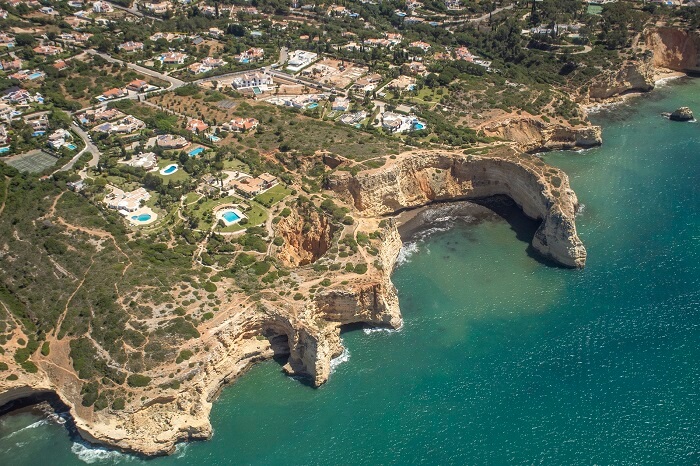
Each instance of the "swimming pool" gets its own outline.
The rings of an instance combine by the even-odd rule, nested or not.
[[[415,130],[421,130],[425,129],[425,125],[422,123],[417,121],[413,123],[413,126]]]
[[[151,220],[152,216],[149,214],[142,214],[138,215],[135,215],[131,217],[131,219],[140,222],[146,222],[150,220]]]
[[[318,103],[314,102],[307,106],[309,107],[306,108],[310,109],[313,109],[318,107]]]
[[[8,153],[10,150],[10,146],[6,146],[4,147],[0,147],[0,154]]]
[[[71,150],[75,150],[77,147],[76,145],[72,143],[69,143],[64,146]]]
[[[233,211],[227,211],[223,213],[222,218],[228,223],[233,223],[239,220],[240,220],[240,216]]]
[[[247,58],[244,58],[240,60],[240,62],[246,64],[250,62],[251,61]]]
[[[197,148],[192,150],[187,154],[191,157],[197,156],[198,155],[202,153],[205,149],[203,147],[199,147]]]
[[[40,72],[36,72],[31,74],[27,77],[31,80],[34,80],[40,78],[44,76],[44,74]]]
[[[255,95],[258,95],[262,93],[261,89],[258,87],[253,87],[253,91]]]
[[[169,175],[177,171],[178,169],[177,165],[175,164],[170,164],[161,170],[160,173],[163,175]]]
[[[218,142],[221,138],[215,135],[210,135],[209,138],[212,142]]]
[[[45,131],[34,131],[32,134],[33,137],[41,136],[45,134]]]

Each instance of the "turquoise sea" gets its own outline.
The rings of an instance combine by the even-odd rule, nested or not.
[[[342,336],[349,353],[323,388],[313,389],[283,375],[277,362],[262,363],[224,391],[213,408],[214,439],[182,446],[174,456],[145,462],[152,465],[295,464],[700,464],[700,124],[670,122],[659,115],[685,104],[700,114],[700,80],[673,83],[593,118],[604,127],[604,147],[586,151],[547,154],[545,160],[565,170],[584,207],[576,224],[589,253],[587,267],[581,271],[554,268],[528,256],[527,245],[536,225],[521,216],[469,225],[460,223],[408,246],[394,275],[406,324],[399,332],[352,330]],[[35,414],[23,411],[0,418],[0,457],[5,465],[142,463],[135,458],[82,445],[62,427]]]

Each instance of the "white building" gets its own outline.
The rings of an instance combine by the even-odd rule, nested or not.
[[[273,85],[273,81],[271,76],[265,73],[259,73],[247,73],[241,76],[239,76],[233,79],[232,84],[235,89],[247,89],[255,87],[261,88],[261,90]]]
[[[316,61],[318,58],[318,53],[310,52],[302,50],[297,50],[290,53],[288,61],[287,70],[294,72],[297,72]]]

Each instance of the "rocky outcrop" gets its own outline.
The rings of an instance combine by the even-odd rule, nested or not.
[[[281,220],[277,227],[277,232],[284,238],[284,243],[277,256],[287,265],[295,267],[310,264],[325,254],[330,247],[335,229],[328,218],[315,210],[307,210],[301,211],[293,210],[290,216]]]
[[[652,52],[652,62],[653,66],[691,74],[700,74],[700,34],[695,30],[684,30],[676,28],[666,27],[661,27],[647,30],[644,34],[644,44],[648,50]]]
[[[669,115],[669,119],[673,121],[682,121],[680,122],[690,121],[694,119],[693,112],[687,107],[680,107],[673,112]]]
[[[611,98],[634,92],[647,92],[651,90],[655,87],[655,70],[651,59],[651,55],[647,54],[646,56],[640,59],[628,62],[619,70],[604,71],[588,88],[588,93],[587,97],[589,101],[596,102],[604,101]]]
[[[570,149],[577,147],[590,147],[602,144],[601,128],[597,126],[582,126],[576,127],[560,124],[551,124],[535,118],[510,118],[485,126],[482,130],[486,136],[499,138],[517,143],[522,150],[529,152],[548,150]]]
[[[346,173],[337,175],[331,182],[333,189],[350,202],[364,215],[373,216],[392,214],[404,209],[417,207],[436,201],[477,198],[499,195],[506,195],[515,201],[530,218],[543,220],[532,241],[532,246],[541,254],[564,266],[581,268],[585,265],[586,251],[576,232],[574,216],[578,206],[576,195],[570,188],[567,175],[557,169],[547,166],[538,159],[502,150],[499,154],[485,156],[467,155],[438,151],[416,152],[402,156],[390,166],[352,176]]]

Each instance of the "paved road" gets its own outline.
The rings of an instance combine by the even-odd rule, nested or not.
[[[135,64],[116,59],[107,54],[99,52],[93,49],[90,49],[86,52],[92,55],[97,55],[112,63],[125,64],[130,68],[143,74],[150,76],[169,82],[170,86],[165,90],[173,90],[183,86],[187,83],[178,79],[155,71]]]
[[[101,154],[98,148],[94,144],[87,133],[74,122],[71,129],[83,140],[85,147],[80,151],[67,163],[62,167],[56,170],[54,173],[61,171],[66,171],[72,169],[80,157],[87,151],[91,152],[93,158],[88,162],[88,166],[95,168],[99,161]]]

